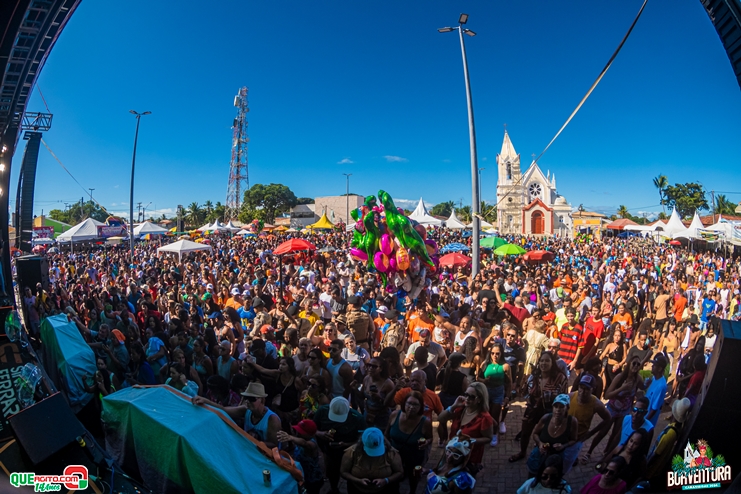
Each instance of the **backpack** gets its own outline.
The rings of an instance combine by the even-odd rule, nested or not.
[[[394,347],[401,353],[403,351],[405,342],[405,337],[400,325],[397,323],[391,323],[384,334],[381,343],[381,348]]]

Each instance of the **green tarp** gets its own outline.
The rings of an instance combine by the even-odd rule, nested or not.
[[[74,323],[69,322],[66,315],[56,315],[44,319],[40,327],[41,337],[43,342],[45,369],[59,390],[63,390],[72,409],[76,413],[91,400],[92,394],[85,392],[83,385],[83,375],[93,376],[97,370],[94,352],[86,342]]]
[[[104,398],[102,418],[106,428],[106,448],[126,471],[137,469],[148,488],[161,493],[189,492],[202,493],[243,493],[266,494],[276,492],[283,494],[298,494],[297,483],[288,471],[284,470],[261,453],[256,444],[236,431],[211,408],[193,405],[187,397],[165,386],[125,388]],[[267,485],[263,482],[263,469],[271,470],[271,483]]]

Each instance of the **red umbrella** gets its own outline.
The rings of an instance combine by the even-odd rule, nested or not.
[[[678,240],[673,240],[669,242],[670,245],[675,246],[680,246],[681,244],[682,243]]]
[[[551,261],[555,258],[555,254],[552,251],[536,250],[528,252],[523,256],[526,261],[533,262],[547,262]]]
[[[301,239],[291,239],[285,242],[284,242],[277,247],[273,252],[274,255],[280,255],[292,252],[310,250],[316,250],[316,246],[305,240]]]
[[[439,266],[449,266],[451,267],[464,266],[471,262],[471,258],[457,252],[453,252],[444,256],[439,259]]]

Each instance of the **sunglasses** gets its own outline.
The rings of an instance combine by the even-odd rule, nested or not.
[[[474,400],[478,397],[477,396],[476,394],[472,394],[464,393],[464,395],[463,396],[467,399]]]
[[[549,345],[548,348],[548,349],[553,350],[555,350],[559,348],[558,346],[553,346]]]
[[[456,460],[460,460],[463,456],[462,454],[451,449],[447,449],[446,452],[450,454],[452,458]]]
[[[250,396],[245,396],[244,398],[251,403],[254,403],[259,398]]]
[[[646,413],[648,410],[644,408],[633,407],[632,410],[635,413]]]
[[[508,334],[505,336],[509,337],[513,337],[513,338],[517,336],[517,334]]]

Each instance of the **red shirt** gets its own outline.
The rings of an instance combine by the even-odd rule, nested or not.
[[[567,323],[562,326],[560,336],[561,344],[558,353],[560,358],[567,364],[571,364],[575,357],[578,347],[579,341],[582,335],[583,329],[579,324],[572,327]]]
[[[426,389],[423,397],[424,399],[424,415],[432,422],[432,411],[439,415],[443,410],[442,404],[437,394],[429,389]],[[397,392],[394,398],[395,404],[401,406],[406,398],[412,391],[411,387],[406,387]]]
[[[509,311],[513,315],[516,320],[516,324],[521,331],[522,328],[522,323],[526,318],[530,316],[529,312],[525,307],[520,308],[515,306],[508,303],[503,304],[503,308]]]
[[[482,432],[493,425],[493,418],[488,412],[481,412],[465,425],[461,425],[461,420],[465,407],[460,407],[454,410],[451,427],[449,430],[449,440],[456,436],[459,430],[464,434],[468,435],[475,438],[480,438]],[[474,444],[469,461],[474,464],[481,464],[483,456],[487,443],[482,440],[478,439]],[[498,432],[494,431],[495,435]]]

